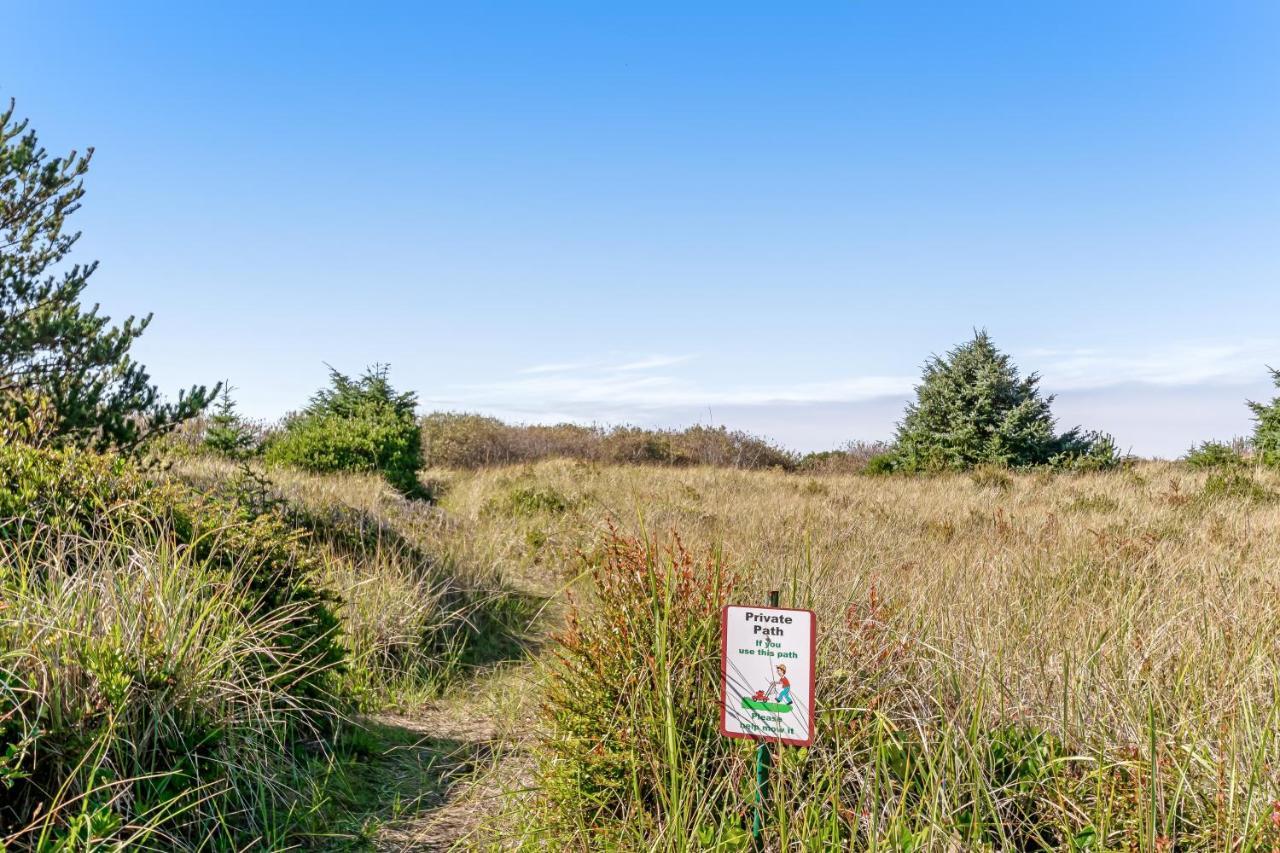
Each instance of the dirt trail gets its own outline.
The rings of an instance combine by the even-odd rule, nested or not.
[[[534,722],[518,700],[533,669],[528,663],[483,678],[455,698],[432,702],[407,714],[380,714],[371,718],[375,723],[418,735],[418,741],[404,747],[409,762],[420,768],[422,791],[409,812],[381,826],[373,845],[380,851],[442,851],[471,849],[493,842],[480,836],[487,823],[500,811],[508,792],[526,787],[532,760],[525,746]]]

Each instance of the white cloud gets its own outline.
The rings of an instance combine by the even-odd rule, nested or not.
[[[434,400],[429,403],[509,409],[529,412],[646,409],[732,405],[765,405],[775,403],[853,402],[909,393],[914,379],[906,376],[870,376],[779,385],[740,385],[709,387],[662,369],[691,362],[693,356],[656,354],[630,360],[545,364],[519,370],[513,378],[480,384],[456,386],[448,398]]]
[[[1104,388],[1129,383],[1169,386],[1208,384],[1249,384],[1266,375],[1265,364],[1280,364],[1280,339],[1232,342],[1187,342],[1138,351],[1106,351],[1098,349],[1058,350],[1036,350],[1028,353],[1024,366],[1037,368],[1044,378],[1044,385],[1048,390]]]
[[[911,394],[919,375],[867,375],[786,383],[718,382],[690,375],[691,355],[652,354],[536,365],[491,382],[454,386],[441,398],[423,400],[428,407],[484,411],[509,419],[527,422],[665,422],[727,412],[735,424],[759,421],[776,427],[784,440],[793,429],[784,425],[798,420],[796,438],[807,425],[821,430],[819,412],[839,412],[842,419],[870,406],[887,425],[873,434],[882,435]],[[1239,386],[1269,384],[1264,364],[1280,364],[1280,340],[1247,340],[1236,342],[1184,342],[1147,350],[1039,349],[1012,353],[1023,370],[1037,370],[1044,376],[1043,387],[1050,393],[1063,392],[1064,420],[1104,428],[1107,421],[1142,423],[1149,394],[1186,393],[1196,397],[1220,388],[1229,399],[1243,392]],[[1235,413],[1211,434],[1238,428]],[[1090,417],[1089,406],[1097,406],[1107,418]],[[1187,440],[1179,431],[1170,447]],[[1153,444],[1150,450],[1167,451],[1167,446]]]

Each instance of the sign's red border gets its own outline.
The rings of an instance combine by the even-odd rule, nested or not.
[[[723,605],[721,615],[721,656],[720,669],[721,673],[720,706],[720,733],[726,737],[756,741],[779,742],[789,746],[807,747],[812,745],[815,732],[814,724],[816,654],[816,641],[818,624],[816,615],[812,610],[761,606],[746,604]],[[727,666],[727,620],[728,612],[731,607],[747,608],[755,610],[808,613],[810,617],[810,662],[808,684],[808,722],[807,729],[809,736],[806,740],[758,735],[727,731],[727,720],[728,675]]]

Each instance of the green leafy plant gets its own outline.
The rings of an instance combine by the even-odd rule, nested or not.
[[[423,491],[416,474],[422,466],[421,438],[415,417],[416,395],[411,392],[396,392],[390,384],[388,367],[376,365],[354,379],[335,370],[330,372],[330,386],[316,393],[302,412],[287,419],[283,430],[268,442],[265,457],[268,464],[288,465],[315,472],[378,472],[404,494],[415,495]]]
[[[303,742],[317,743],[335,725],[336,679],[342,664],[332,597],[316,580],[317,566],[304,534],[289,525],[277,506],[252,499],[254,485],[233,481],[222,489],[195,490],[173,481],[153,479],[128,459],[76,450],[11,444],[0,447],[0,737],[0,838],[39,849],[80,849],[142,842],[149,835],[239,847],[278,829],[282,817],[304,794],[294,786],[294,750]]]

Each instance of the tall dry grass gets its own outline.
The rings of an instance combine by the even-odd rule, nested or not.
[[[720,549],[724,565],[740,578],[731,599],[759,603],[770,586],[782,589],[784,605],[814,608],[819,621],[818,743],[808,752],[789,750],[778,774],[771,843],[786,848],[923,849],[1270,849],[1280,841],[1279,642],[1280,476],[1260,471],[1223,475],[1154,462],[1123,472],[1083,475],[980,473],[926,478],[809,477],[705,468],[674,470],[558,462],[448,476],[447,505],[525,564],[550,567],[569,582],[583,571],[574,553],[593,551],[611,518],[636,537],[677,531],[693,553]],[[751,789],[742,782],[749,754],[735,744],[686,743],[686,754],[697,754],[674,812],[636,801],[619,812],[650,817],[613,827],[612,843],[659,849],[734,848]],[[562,840],[589,848],[602,829],[586,820],[564,837],[565,822],[533,810],[522,819],[526,841],[555,824]],[[713,666],[685,690],[717,690]],[[518,512],[528,494],[555,494]]]

